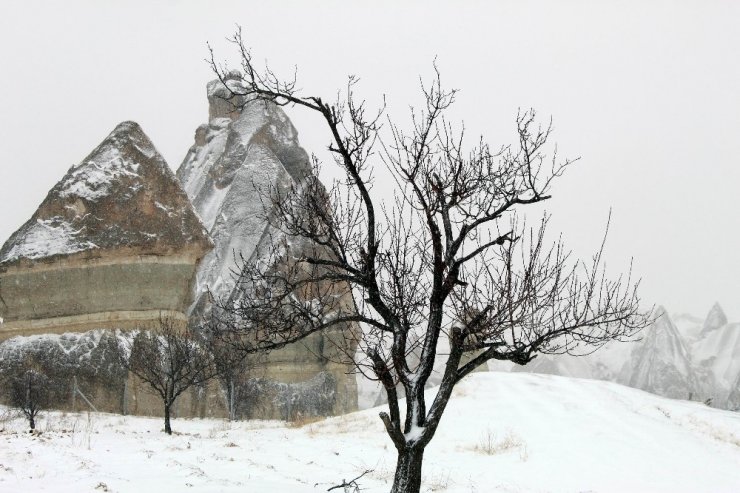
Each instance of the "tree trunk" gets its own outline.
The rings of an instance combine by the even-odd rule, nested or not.
[[[35,430],[35,420],[33,415],[32,415],[30,416],[29,417],[29,425],[31,430]]]
[[[391,493],[419,493],[421,485],[421,479],[422,465],[424,449],[418,447],[408,447],[398,452],[398,457],[394,481]]]
[[[171,435],[172,431],[170,423],[170,405],[165,405],[164,410],[164,418],[165,422],[164,429],[165,433]]]
[[[234,399],[234,383],[233,378],[229,378],[228,395],[229,417],[230,422],[231,421],[235,420]]]

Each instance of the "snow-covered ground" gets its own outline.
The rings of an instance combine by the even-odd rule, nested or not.
[[[740,413],[712,409],[698,403],[666,399],[612,383],[535,374],[491,373],[473,374],[457,388],[442,424],[425,455],[423,491],[466,492],[586,492],[740,492]],[[272,421],[228,422],[219,420],[175,419],[173,437],[162,434],[162,419],[90,413],[77,414],[47,413],[38,425],[41,434],[28,434],[21,419],[6,419],[0,423],[0,492],[43,491],[65,492],[106,491],[143,493],[173,491],[222,492],[317,492],[371,469],[360,481],[364,492],[388,492],[396,454],[377,416],[378,408],[352,414],[297,426]]]

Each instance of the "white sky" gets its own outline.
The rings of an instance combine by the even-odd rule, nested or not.
[[[30,217],[46,194],[70,166],[82,160],[121,120],[138,121],[173,168],[178,167],[192,143],[195,128],[208,119],[204,84],[213,77],[204,61],[208,40],[224,58],[231,53],[223,39],[240,23],[257,57],[288,74],[298,65],[300,85],[309,93],[331,98],[351,73],[362,77],[361,93],[375,106],[385,93],[393,116],[405,120],[408,104],[418,104],[418,76],[429,76],[435,54],[446,84],[462,90],[452,116],[464,120],[470,136],[483,134],[494,146],[511,142],[517,108],[534,107],[543,119],[553,116],[560,153],[582,160],[556,184],[547,210],[553,214],[552,224],[578,256],[587,257],[598,245],[610,206],[614,212],[607,250],[610,264],[618,271],[634,256],[635,270],[643,279],[641,294],[646,303],[664,304],[671,312],[690,312],[703,317],[715,300],[720,302],[731,320],[740,320],[740,209],[737,198],[740,174],[740,1],[636,2],[534,1],[418,3],[362,2],[194,2],[110,2],[90,1],[40,2],[3,0],[0,10],[0,200],[0,242]],[[322,154],[328,140],[318,119],[288,108],[306,150]]]

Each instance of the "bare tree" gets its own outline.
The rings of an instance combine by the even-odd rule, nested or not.
[[[143,330],[137,333],[126,349],[123,360],[128,370],[150,386],[151,390],[161,398],[164,409],[164,432],[172,435],[170,422],[172,408],[179,396],[190,388],[205,383],[218,373],[213,361],[212,355],[207,346],[188,329],[180,329],[170,319],[162,318],[156,330]]]
[[[20,410],[28,421],[31,430],[35,430],[36,424],[36,418],[41,411],[49,406],[50,402],[49,382],[47,377],[37,371],[30,369],[25,369],[10,377],[10,383],[11,398],[10,402],[12,406]]]
[[[240,390],[244,382],[253,376],[253,371],[260,365],[261,359],[258,355],[251,355],[247,352],[240,350],[241,342],[231,339],[238,335],[231,331],[224,331],[221,325],[217,323],[207,323],[199,330],[204,338],[212,358],[215,374],[223,388],[226,398],[229,420],[237,419],[237,408],[239,400],[242,396]]]
[[[384,120],[384,109],[370,115],[364,102],[357,101],[352,90],[357,80],[351,76],[346,89],[332,104],[317,96],[301,96],[294,79],[283,81],[268,68],[258,70],[238,31],[232,39],[241,56],[241,75],[238,80],[211,56],[211,66],[237,102],[260,100],[279,105],[293,105],[319,114],[325,123],[331,139],[329,150],[344,176],[327,189],[318,181],[318,160],[314,158],[315,170],[290,187],[263,190],[268,221],[278,231],[271,251],[255,264],[244,263],[241,281],[243,296],[221,303],[221,312],[233,332],[241,334],[241,349],[250,353],[275,349],[343,323],[356,322],[365,326],[359,344],[364,356],[354,360],[355,368],[381,381],[387,394],[389,410],[379,415],[398,454],[392,493],[420,491],[423,453],[434,436],[456,383],[488,360],[507,360],[524,366],[539,354],[590,352],[610,341],[628,339],[647,324],[649,316],[640,311],[636,287],[629,274],[612,279],[605,276],[602,264],[602,247],[589,262],[572,261],[560,241],[550,245],[545,240],[546,218],[530,229],[516,211],[548,200],[553,183],[573,161],[560,159],[548,146],[552,125],[538,126],[534,111],[521,112],[516,119],[517,143],[494,150],[483,138],[470,148],[464,146],[464,131],[458,131],[443,117],[456,98],[456,90],[444,90],[438,71],[429,85],[422,84],[423,108],[412,112],[408,131],[391,119]],[[375,174],[387,169],[395,185],[395,198],[382,202],[373,186]],[[430,403],[423,391],[439,357],[445,358],[440,387]],[[295,253],[286,238],[303,238],[313,246]],[[342,288],[353,295],[354,306],[344,306],[337,301]],[[405,413],[400,409],[397,385],[405,389]]]
[[[4,280],[0,279],[0,326],[2,326],[4,322],[3,315],[3,314],[7,313],[8,307],[6,302],[3,296],[3,281]]]

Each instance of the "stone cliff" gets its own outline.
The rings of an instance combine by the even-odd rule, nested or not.
[[[0,250],[0,290],[4,303],[0,304],[0,340],[16,334],[76,332],[94,328],[123,328],[144,326],[158,320],[162,314],[185,323],[187,310],[191,301],[192,281],[197,265],[212,246],[207,233],[171,170],[139,126],[133,122],[120,123],[81,163],[72,167],[50,192],[30,220],[14,233]]]
[[[111,348],[127,329],[156,327],[163,315],[182,326],[198,327],[214,296],[224,300],[242,295],[236,285],[242,262],[262,259],[277,231],[270,230],[259,193],[273,186],[286,186],[310,170],[307,153],[300,147],[295,129],[282,109],[269,103],[231,98],[221,81],[208,83],[209,122],[197,128],[193,145],[175,176],[136,122],[124,122],[55,185],[36,212],[0,249],[0,375],[24,365],[39,369],[52,378],[60,409],[80,408],[71,397],[71,385],[83,391],[101,411],[160,414],[159,403],[138,380],[128,375]],[[175,410],[179,415],[293,419],[308,416],[339,414],[357,409],[356,378],[338,360],[354,351],[356,327],[349,325],[309,338],[254,360],[251,371],[237,374],[227,389],[218,381],[185,394]],[[288,242],[296,255],[309,245],[293,237]],[[347,289],[336,294],[348,308],[353,305]],[[226,84],[239,84],[232,74]]]
[[[209,312],[211,296],[224,300],[237,295],[237,277],[244,262],[255,262],[268,248],[268,243],[281,232],[272,231],[265,218],[271,211],[265,210],[261,197],[272,187],[285,186],[311,171],[307,153],[300,147],[296,130],[282,109],[274,104],[262,101],[247,101],[240,97],[229,98],[230,94],[225,85],[218,80],[208,83],[209,122],[198,127],[195,133],[195,142],[176,173],[215,244],[214,248],[204,259],[198,271],[193,304],[190,309],[191,324],[197,326],[202,316]],[[291,417],[297,414],[337,414],[355,410],[357,405],[357,391],[354,375],[348,375],[346,366],[336,363],[339,352],[354,352],[352,333],[357,327],[349,326],[327,333],[314,335],[300,342],[269,354],[265,360],[260,379],[249,378],[241,382],[243,395],[254,395],[256,388],[263,389],[263,395],[270,395],[268,402],[254,402],[244,408],[245,417]],[[308,399],[306,388],[321,388],[324,399]],[[226,77],[226,84],[239,90],[238,73]],[[291,243],[296,255],[300,255],[301,241],[295,238]],[[351,306],[351,302],[345,289],[346,302]],[[290,406],[275,403],[292,401]]]

